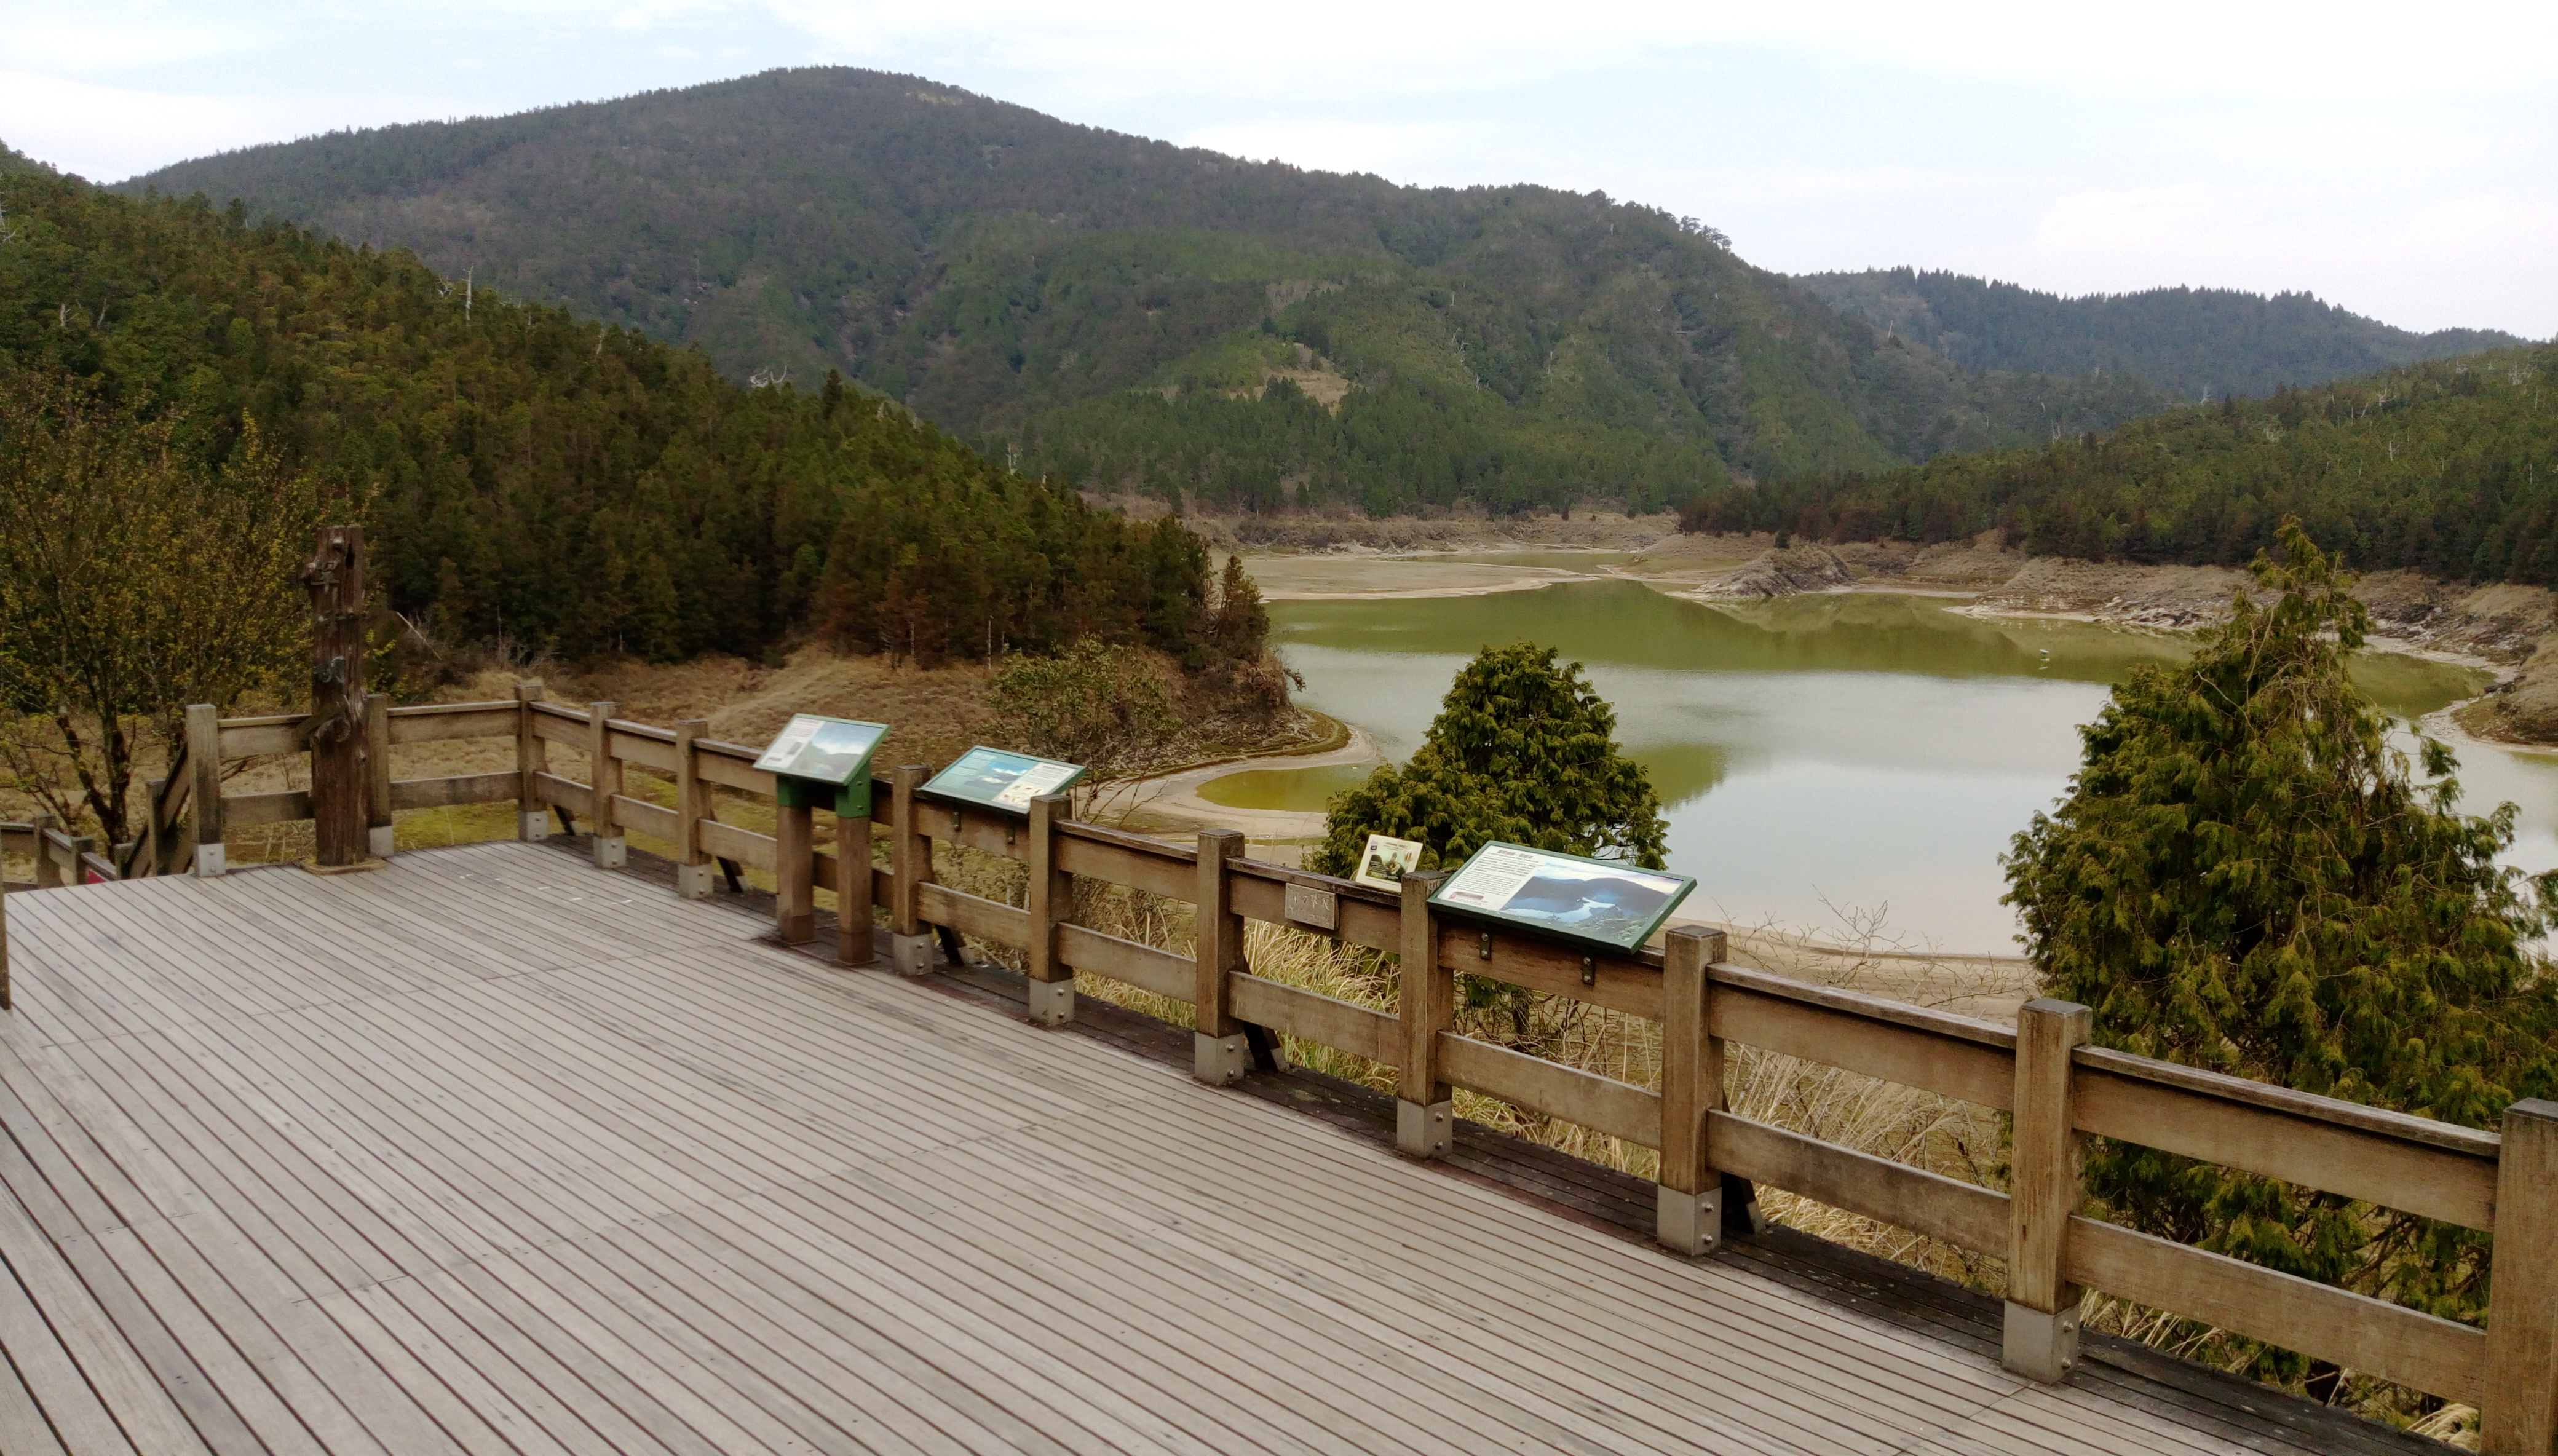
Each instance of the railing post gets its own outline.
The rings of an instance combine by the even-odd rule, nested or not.
[[[535,843],[548,838],[549,816],[535,775],[547,771],[547,742],[535,733],[533,704],[541,700],[545,689],[539,680],[516,683],[515,694],[518,706],[517,745],[519,840]]]
[[[875,957],[874,940],[876,887],[873,860],[872,813],[866,812],[858,815],[836,814],[835,823],[836,882],[834,887],[838,906],[838,933],[837,955],[840,963],[859,965],[871,963]]]
[[[1684,925],[1669,932],[1665,940],[1660,1089],[1662,1121],[1656,1196],[1656,1239],[1671,1251],[1693,1256],[1716,1251],[1722,1233],[1721,1180],[1710,1159],[1707,1114],[1723,1107],[1723,1046],[1710,1032],[1708,967],[1724,957],[1725,934]]]
[[[777,937],[785,945],[805,944],[814,940],[813,811],[803,799],[797,803],[777,802],[775,832]]]
[[[313,663],[308,716],[300,739],[308,749],[316,865],[325,868],[352,868],[371,859],[363,630],[364,556],[361,527],[333,524],[319,528],[313,557],[300,576],[310,595]]]
[[[892,966],[899,974],[920,975],[933,970],[934,940],[920,916],[921,886],[931,877],[930,843],[924,832],[916,793],[929,776],[926,767],[910,765],[896,768],[892,776],[893,826],[892,859],[895,878],[891,896]]]
[[[391,797],[390,731],[388,718],[389,698],[384,694],[369,694],[365,701],[367,848],[371,857],[388,860],[395,850],[394,814]]]
[[[167,829],[164,819],[164,805],[168,779],[146,781],[146,823],[139,842],[125,860],[128,875],[136,878],[163,873],[161,857]]]
[[[1453,1104],[1451,1088],[1438,1074],[1437,1037],[1454,1026],[1455,976],[1438,961],[1438,920],[1427,901],[1446,879],[1445,872],[1406,873],[1401,882],[1399,1009],[1403,1052],[1398,1081],[1397,1147],[1409,1155],[1426,1158],[1445,1157],[1452,1148]]]
[[[2558,1444],[2558,1101],[2531,1098],[2508,1106],[2502,1121],[2495,1203],[2481,1435],[2483,1456],[2549,1456]]]
[[[2078,1137],[2073,1126],[2071,1087],[2072,1053],[2090,1037],[2091,1013],[2086,1006],[2039,998],[2021,1007],[2017,1027],[2010,1209],[2011,1223],[2002,1364],[2010,1371],[2047,1383],[2061,1381],[2077,1363],[2081,1290],[2061,1276],[2067,1224],[2083,1203]]]
[[[220,876],[227,871],[221,782],[221,759],[218,710],[212,704],[195,704],[186,709],[187,768],[192,776],[190,818],[194,840],[194,873],[201,877]]]
[[[1071,917],[1072,879],[1058,868],[1059,850],[1058,822],[1070,813],[1070,796],[1050,794],[1031,801],[1029,821],[1027,906],[1029,923],[1027,1018],[1035,1024],[1058,1027],[1071,1022],[1074,1014],[1073,972],[1058,957],[1058,926]]]
[[[1232,829],[1207,829],[1198,834],[1194,1001],[1195,1015],[1194,1078],[1216,1087],[1238,1083],[1251,1066],[1250,1046],[1242,1024],[1231,1015],[1230,973],[1245,969],[1243,917],[1233,911],[1228,862],[1242,853],[1245,837]]]
[[[31,816],[30,823],[33,833],[34,863],[34,887],[40,889],[60,887],[64,883],[59,863],[54,857],[51,834],[60,822],[52,814],[38,813]]]
[[[611,750],[610,721],[618,710],[618,703],[601,701],[590,703],[590,821],[595,865],[601,869],[617,869],[627,865],[627,840],[614,801],[624,793],[623,763]]]
[[[707,720],[689,719],[674,724],[675,743],[677,814],[676,837],[676,891],[682,898],[705,899],[712,895],[714,867],[700,845],[698,823],[706,816],[708,786],[700,779],[696,767],[696,740],[707,731]]]

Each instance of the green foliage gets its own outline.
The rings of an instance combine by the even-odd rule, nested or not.
[[[1368,833],[1379,832],[1424,843],[1423,868],[1453,866],[1492,838],[1593,857],[1629,860],[1648,868],[1662,868],[1666,829],[1654,791],[1641,767],[1624,756],[1614,739],[1615,715],[1590,687],[1579,663],[1557,664],[1555,650],[1523,643],[1483,650],[1456,677],[1423,743],[1403,768],[1380,767],[1364,785],[1334,797],[1324,841],[1308,859],[1309,868],[1339,876],[1352,873]]]
[[[2298,515],[2316,537],[2367,569],[2408,568],[2444,578],[2558,585],[2558,400],[2546,399],[2558,348],[2542,346],[2413,365],[2313,389],[2281,389],[2270,399],[2176,410],[2117,430],[2004,454],[1951,456],[1880,475],[1808,479],[1701,498],[1682,517],[1691,529],[1782,528],[1829,539],[1952,540],[1996,527],[2011,545],[2039,554],[2141,562],[2239,565],[2274,544],[2277,522]]]
[[[2402,364],[2521,345],[2526,341],[2494,330],[2443,330],[2421,336],[2354,315],[2303,292],[2266,296],[2238,291],[2182,287],[2070,298],[1962,275],[1907,268],[1801,276],[1799,285],[1845,311],[1968,367],[2061,375],[2126,374],[2160,387],[2172,398],[2207,400],[2232,394],[2263,397],[2286,385],[2307,386]]]
[[[1424,189],[1236,159],[1081,126],[905,75],[817,68],[504,117],[342,133],[201,159],[123,185],[228,200],[345,237],[413,247],[431,264],[703,351],[732,376],[841,373],[1001,457],[1086,488],[1266,512],[1303,501],[1400,510],[1466,500],[1505,511],[1599,498],[1656,508],[1733,478],[1856,470],[2098,428],[2157,405],[2157,391],[2105,379],[1979,375],[1894,342],[1732,254],[1711,232],[1651,209],[1534,187]]]
[[[2195,1066],[2478,1127],[2493,1127],[2507,1102],[2558,1087],[2558,984],[2525,946],[2546,924],[2517,875],[2493,861],[2513,837],[2514,806],[2478,818],[2455,813],[2451,754],[2426,742],[2426,788],[2385,741],[2386,719],[2348,682],[2344,659],[2363,642],[2367,619],[2345,574],[2291,521],[2280,528],[2285,564],[2259,559],[2258,581],[2280,597],[2262,608],[2237,595],[2229,623],[2203,634],[2191,663],[2136,668],[2084,735],[2086,760],[2065,801],[2019,835],[2006,863],[2046,993],[2090,1004],[2100,1043]],[[2467,1232],[2127,1144],[2104,1141],[2088,1157],[2089,1191],[2125,1223],[2313,1279],[2385,1293],[2445,1316],[2477,1318],[2485,1302],[2486,1239]],[[2298,1375],[2298,1361],[2268,1355],[2274,1375]]]
[[[193,458],[177,443],[188,422],[170,414],[137,420],[56,375],[0,371],[0,770],[68,822],[92,822],[109,844],[131,837],[130,806],[138,740],[175,741],[185,706],[204,701],[222,708],[308,664],[309,611],[297,578],[323,513],[322,494],[248,425],[218,470]]]
[[[1055,655],[1014,657],[993,680],[987,693],[998,739],[1025,752],[1085,766],[1086,788],[1143,775],[1160,768],[1180,734],[1181,723],[1155,665],[1139,651],[1087,639]]]
[[[1199,662],[1211,654],[1198,638],[1212,583],[1205,549],[1175,523],[1140,524],[1090,508],[1072,492],[1010,473],[908,412],[827,378],[822,388],[742,387],[723,378],[703,356],[553,308],[507,301],[483,280],[450,284],[403,251],[377,252],[193,202],[129,200],[37,172],[0,173],[0,371],[86,380],[107,404],[168,416],[170,446],[199,470],[216,470],[240,451],[252,418],[281,455],[330,490],[363,501],[376,579],[392,608],[449,639],[502,639],[575,656],[623,653],[666,660],[714,650],[758,657],[812,626],[845,648],[935,659],[1054,649],[1089,636],[1150,647]]]

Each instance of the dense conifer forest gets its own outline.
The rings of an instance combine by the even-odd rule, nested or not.
[[[2397,329],[2297,292],[2267,296],[2232,290],[2180,287],[2070,298],[1965,275],[1904,268],[1800,276],[1795,282],[1848,313],[1970,368],[2084,375],[2095,372],[2136,376],[2180,400],[2207,402],[2232,393],[2261,398],[2286,385],[2309,386],[2396,365],[2520,345],[2524,340],[2493,330],[2448,329],[2422,335]]]
[[[1652,509],[1730,480],[1863,469],[2109,426],[2166,402],[2138,380],[1975,372],[1896,341],[1741,259],[1710,226],[1639,205],[1528,186],[1427,189],[1247,161],[1061,121],[917,77],[824,68],[514,115],[335,134],[191,161],[119,186],[229,201],[355,241],[413,247],[432,267],[704,351],[732,377],[821,378],[830,367],[1003,459],[1080,487],[1263,510],[1319,502],[1384,511],[1471,502],[1498,512],[1597,498]]]
[[[2029,450],[1950,457],[1891,472],[1810,478],[1701,497],[1682,515],[1691,530],[1785,529],[1811,538],[1948,540],[1999,527],[2009,543],[2032,553],[2138,562],[2242,565],[2274,542],[2279,523],[2290,514],[2357,569],[2407,568],[2446,578],[2558,586],[2558,346],[2536,346],[2416,364],[2308,389],[2282,388],[2265,400],[2226,399]]]
[[[702,354],[435,273],[405,251],[378,251],[203,202],[119,198],[10,156],[0,166],[0,387],[42,398],[63,387],[135,421],[174,420],[173,445],[210,476],[251,429],[371,530],[375,578],[392,608],[450,641],[509,640],[524,650],[675,659],[711,649],[757,656],[810,625],[846,649],[936,658],[1059,646],[1087,636],[1162,649],[1197,666],[1221,654],[1260,652],[1218,621],[1212,572],[1202,544],[1176,522],[1138,523],[995,463],[900,407],[821,377],[809,387],[748,387],[725,378]]]

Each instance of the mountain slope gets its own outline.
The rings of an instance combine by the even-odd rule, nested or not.
[[[2415,364],[2306,389],[2279,388],[2270,398],[2177,408],[2106,433],[2020,451],[1953,456],[1877,475],[1797,479],[1754,491],[1721,490],[1698,500],[1683,520],[1692,529],[1778,528],[1831,539],[1959,540],[1993,528],[2027,553],[2100,560],[2237,566],[2274,543],[2279,521],[2297,514],[2324,547],[2343,551],[2354,569],[2406,568],[2444,579],[2558,586],[2558,399],[2551,396],[2558,347],[2545,344]]]
[[[366,525],[386,604],[453,644],[502,639],[519,651],[673,659],[712,650],[756,657],[813,632],[846,649],[938,660],[1100,638],[1158,648],[1204,669],[1257,663],[1258,632],[1223,625],[1203,544],[1172,519],[1140,524],[1046,483],[1011,473],[896,407],[835,388],[749,388],[723,378],[699,355],[481,288],[454,288],[405,253],[371,251],[196,202],[126,200],[36,168],[0,170],[0,400],[39,420],[64,396],[115,415],[168,416],[189,468],[216,475],[254,433]],[[0,479],[50,480],[41,430],[0,433]]]
[[[2084,375],[2095,371],[2138,376],[2187,401],[2236,394],[2263,398],[2282,385],[2307,386],[2402,364],[2520,345],[2526,341],[2498,331],[2455,329],[2419,335],[2350,313],[2305,293],[2262,295],[2224,289],[2164,288],[2129,294],[2066,297],[1974,277],[1907,268],[1798,276],[1797,284],[1848,313],[1970,368]]]
[[[913,77],[827,68],[509,116],[334,135],[188,162],[122,186],[226,199],[352,239],[412,247],[432,266],[704,349],[730,374],[812,378],[833,367],[1007,459],[1092,488],[1145,490],[1263,510],[1310,496],[1389,509],[1468,498],[1496,509],[1597,497],[1654,506],[1732,478],[1865,468],[2099,427],[2163,402],[2137,380],[1978,375],[1894,341],[1726,251],[1705,231],[1654,210],[1530,187],[1426,190],[1230,158],[1080,126]]]

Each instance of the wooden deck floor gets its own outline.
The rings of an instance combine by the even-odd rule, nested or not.
[[[756,921],[529,844],[408,854],[383,873],[324,879],[283,869],[11,896],[18,1009],[0,1029],[0,1452],[2199,1452],[2396,1448],[2372,1427],[2344,1444],[2297,1409],[2196,1416],[2100,1373],[2048,1388],[2007,1376],[1984,1348],[1889,1317],[1747,1253],[1688,1264],[1482,1177],[1404,1161],[1335,1119],[1208,1088],[1104,1036],[1034,1030],[963,987],[841,970],[761,941]]]

